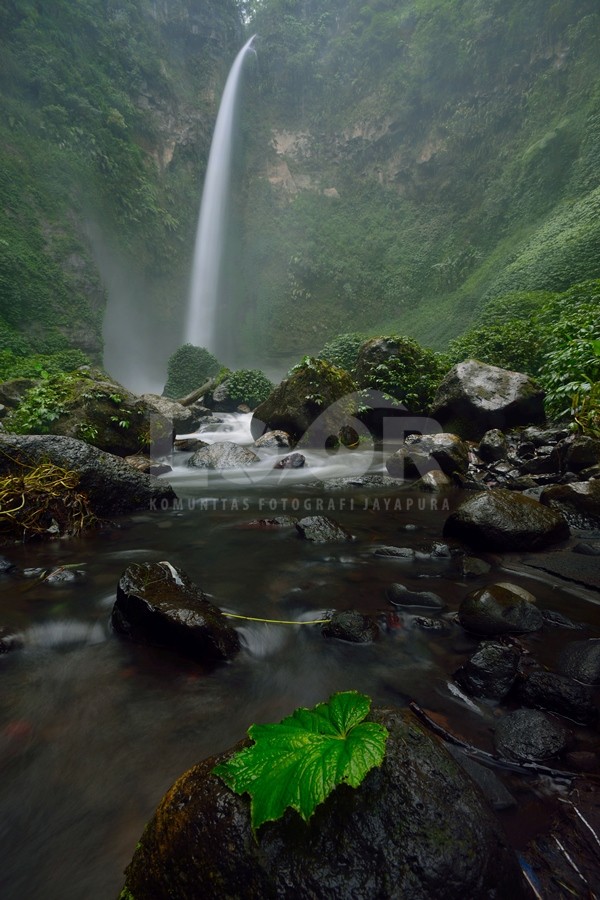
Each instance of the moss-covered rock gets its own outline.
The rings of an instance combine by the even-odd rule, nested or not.
[[[300,441],[307,446],[324,447],[332,439],[337,440],[339,433],[350,417],[355,415],[357,408],[355,384],[348,373],[323,360],[306,357],[275,389],[267,399],[256,408],[252,421],[252,433],[256,440],[266,431],[279,430],[287,432],[295,443]]]

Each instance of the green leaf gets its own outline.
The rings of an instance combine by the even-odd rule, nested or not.
[[[224,763],[217,765],[213,770],[231,789],[240,794],[248,793],[251,797],[251,820],[254,833],[263,823],[281,818],[287,807],[294,808],[307,822],[317,806],[325,800],[338,784],[344,783],[357,788],[368,772],[382,763],[388,732],[382,725],[364,721],[372,704],[368,697],[355,691],[333,694],[328,702],[318,704],[312,709],[300,708],[277,724],[252,725],[247,732],[255,744],[244,749]]]

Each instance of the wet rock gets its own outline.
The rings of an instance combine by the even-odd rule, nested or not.
[[[600,528],[600,480],[548,486],[544,489],[540,497],[540,502],[546,506],[559,512],[573,527],[586,528]]]
[[[303,446],[325,447],[328,439],[337,436],[343,426],[348,424],[348,417],[356,414],[357,406],[355,394],[356,386],[347,372],[322,360],[309,358],[292,372],[255,411],[251,425],[253,435],[256,440],[267,430],[280,430],[286,432],[295,443],[303,438]]]
[[[600,684],[600,639],[595,638],[581,641],[572,642],[563,648],[558,660],[558,668],[560,673],[585,684],[594,685]]]
[[[290,436],[286,432],[279,430],[266,432],[254,442],[254,447],[260,449],[289,449],[291,446]]]
[[[11,471],[12,459],[20,465],[35,466],[47,461],[79,474],[78,490],[86,494],[96,515],[110,517],[143,509],[154,509],[171,505],[177,497],[169,484],[154,477],[138,472],[120,458],[104,452],[91,445],[79,440],[53,435],[0,435],[0,477]]]
[[[281,820],[263,825],[255,841],[250,828],[250,801],[233,793],[211,772],[214,766],[230,758],[235,749],[202,762],[184,774],[168,792],[142,836],[126,874],[126,885],[132,896],[196,900],[200,884],[203,900],[242,897],[246,899],[310,897],[314,900],[373,899],[387,897],[462,899],[466,897],[508,897],[519,900],[528,896],[516,858],[478,790],[447,752],[408,715],[396,709],[374,710],[370,717],[388,727],[390,733],[382,766],[371,771],[357,789],[339,785],[306,825],[296,812],[288,809]]]
[[[137,564],[129,566],[118,583],[116,601],[113,607],[111,622],[115,631],[136,642],[173,650],[203,663],[231,659],[240,649],[239,638],[219,609],[209,602],[205,593],[191,581],[187,575],[167,562]]]
[[[177,434],[187,434],[196,431],[201,421],[201,416],[194,413],[193,407],[183,405],[166,397],[151,393],[141,395],[140,399],[151,409],[153,409],[162,416],[171,421],[174,429]]]
[[[354,541],[354,536],[337,522],[325,516],[307,516],[296,523],[296,527],[301,537],[316,544],[322,544],[339,541]]]
[[[569,432],[568,428],[554,427],[541,428],[537,426],[531,426],[526,428],[520,433],[523,440],[529,441],[537,447],[550,444],[556,444],[564,439],[568,436]]]
[[[175,440],[174,445],[175,450],[183,452],[193,452],[207,446],[209,446],[208,443],[197,438],[180,438]]]
[[[59,566],[44,577],[44,584],[55,585],[60,586],[66,584],[71,584],[80,581],[86,577],[85,571],[63,566]]]
[[[23,642],[22,637],[10,628],[0,625],[0,655],[22,648]]]
[[[593,695],[591,687],[583,685],[571,678],[550,672],[541,670],[531,672],[525,680],[519,684],[517,694],[520,700],[525,706],[544,709],[559,714],[582,724],[592,724],[598,717],[598,710],[593,701]]]
[[[299,520],[297,517],[286,515],[282,515],[266,519],[253,520],[249,522],[247,527],[252,528],[274,529],[284,527],[290,527],[296,525]]]
[[[207,445],[194,453],[188,461],[187,465],[192,468],[207,469],[238,469],[253,465],[259,461],[259,457],[249,449],[229,441],[222,441]]]
[[[172,471],[172,467],[166,463],[162,463],[145,456],[137,455],[124,457],[124,461],[139,471],[151,475],[158,476]]]
[[[581,627],[563,614],[555,610],[545,609],[541,609],[545,624],[555,627],[559,627],[573,629],[577,629]]]
[[[305,467],[306,460],[304,455],[298,452],[294,452],[278,460],[273,467],[275,469],[296,469]]]
[[[462,626],[468,631],[482,635],[521,634],[537,631],[543,626],[544,622],[541,612],[534,604],[535,598],[518,586],[506,583],[496,583],[476,590],[467,595],[461,603],[458,612],[458,618]]]
[[[412,617],[410,621],[413,626],[428,632],[436,632],[439,634],[450,634],[450,628],[447,622],[442,619],[417,615]]]
[[[517,675],[521,654],[515,647],[490,641],[483,642],[475,654],[462,666],[454,673],[454,678],[463,690],[472,696],[500,700],[504,698],[511,688]]]
[[[386,462],[386,469],[392,477],[405,478],[416,478],[435,468],[439,470],[450,476],[455,472],[466,474],[468,467],[468,452],[466,444],[455,434],[444,433],[428,435],[409,436],[402,447],[393,454]]]
[[[475,494],[462,503],[446,520],[443,531],[444,537],[453,537],[489,551],[536,550],[565,539],[569,536],[569,527],[562,515],[530,498],[501,489],[496,489]]]
[[[439,469],[434,469],[425,473],[422,478],[418,479],[413,485],[415,489],[425,492],[434,493],[445,490],[453,486],[454,482],[449,476],[445,474]]]
[[[417,608],[439,611],[444,608],[445,604],[441,597],[432,592],[424,591],[422,592],[412,591],[400,583],[392,583],[386,590],[386,597],[393,605],[408,608],[418,607]]]
[[[478,448],[479,458],[485,462],[496,462],[506,458],[508,451],[508,446],[506,438],[503,432],[498,429],[491,429],[482,436]]]
[[[376,548],[373,552],[373,556],[380,558],[390,559],[413,560],[415,557],[415,551],[410,548],[404,548],[392,546],[383,546]]]
[[[572,552],[575,553],[588,556],[600,556],[600,542],[583,541],[585,542],[579,542],[574,546],[572,548]]]
[[[565,440],[566,451],[564,455],[564,465],[565,469],[576,473],[586,469],[600,464],[600,439],[582,435],[578,435]]]
[[[17,378],[0,383],[0,403],[4,406],[15,410],[20,404],[23,398],[31,388],[35,386],[37,380],[26,378]]]
[[[489,804],[496,810],[502,810],[514,807],[518,804],[513,796],[490,768],[479,764],[473,760],[459,748],[448,744],[447,750],[475,783],[478,785]]]
[[[361,614],[355,610],[335,611],[331,617],[330,622],[323,626],[322,631],[323,636],[354,643],[366,643],[375,640],[380,633],[377,625],[372,618]]]
[[[5,557],[0,555],[0,574],[7,574],[16,569],[16,565]]]
[[[562,725],[539,710],[519,709],[507,714],[498,723],[494,737],[494,743],[497,751],[501,756],[521,762],[546,760],[563,752],[567,746],[568,733]]]
[[[486,432],[492,429],[505,430],[512,427],[544,422],[543,391],[529,376],[482,363],[476,360],[468,360],[453,367],[445,377],[436,394],[430,413],[445,429],[465,439],[480,440]]]
[[[475,557],[466,555],[456,559],[455,568],[460,576],[464,578],[476,578],[486,574],[491,570],[491,565],[484,560]]]

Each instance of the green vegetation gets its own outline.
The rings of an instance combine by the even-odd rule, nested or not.
[[[288,807],[295,809],[306,822],[339,784],[346,784],[355,788],[359,786],[368,772],[383,762],[388,731],[382,726],[365,720],[371,705],[370,698],[355,691],[333,694],[327,703],[319,703],[313,709],[300,708],[277,724],[253,725],[248,729],[248,736],[255,742],[212,770],[237,794],[250,794],[252,828],[255,833],[263,823],[280,819]]]
[[[57,374],[61,372],[70,372],[82,366],[89,365],[89,360],[81,350],[72,349],[60,351],[49,355],[38,354],[34,355],[19,355],[10,350],[0,350],[0,382],[19,377],[34,378],[42,377],[43,373],[50,375]]]
[[[12,432],[28,434],[44,434],[52,432],[52,424],[66,411],[67,403],[71,396],[73,388],[80,379],[76,374],[62,373],[54,375],[43,373],[39,381],[25,394],[18,408],[10,413],[7,423]]]
[[[318,358],[323,359],[345,370],[354,376],[356,373],[356,368],[359,352],[366,339],[366,335],[359,333],[346,333],[338,336],[327,342],[318,355]]]
[[[253,409],[266,399],[272,391],[274,386],[264,373],[256,369],[243,369],[232,371],[225,369],[219,377],[217,383],[226,383],[228,398],[236,406],[244,404]]]
[[[163,392],[166,397],[175,399],[183,397],[201,386],[210,378],[218,374],[221,369],[221,365],[214,355],[204,347],[198,347],[188,343],[178,348],[169,358],[167,370],[167,382]]]
[[[372,388],[382,392],[386,397],[400,401],[414,414],[426,413],[433,399],[436,390],[450,366],[448,357],[419,345],[415,340],[399,335],[393,335],[372,339],[363,344],[360,350],[356,370],[357,383],[363,388]]]

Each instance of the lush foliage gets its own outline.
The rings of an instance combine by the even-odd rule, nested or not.
[[[364,388],[374,388],[388,397],[401,401],[412,413],[426,413],[433,399],[436,390],[450,365],[447,357],[420,345],[414,340],[398,334],[369,340],[363,345],[359,354],[357,369],[357,383]]]
[[[43,434],[52,432],[52,424],[65,411],[67,402],[71,395],[73,387],[78,380],[78,376],[67,373],[52,375],[44,372],[38,382],[27,391],[17,409],[11,412],[8,419],[8,425],[11,430],[18,433],[30,433]]]
[[[288,807],[294,809],[307,821],[317,806],[323,802],[338,785],[345,784],[357,788],[371,769],[382,764],[388,732],[383,726],[365,721],[371,702],[369,698],[354,691],[333,694],[327,703],[319,703],[313,709],[300,708],[277,724],[252,725],[247,732],[254,743],[215,768],[213,772],[238,794],[250,793],[252,827],[255,832],[263,823],[279,819]]]
[[[233,371],[226,370],[219,381],[226,381],[227,393],[230,400],[237,405],[245,404],[253,409],[266,399],[273,390],[273,384],[262,371],[255,369],[242,369]]]
[[[0,350],[0,381],[4,381],[19,377],[36,378],[41,377],[44,372],[51,375],[63,372],[70,372],[82,366],[89,364],[89,360],[81,350],[71,349],[47,355],[40,354],[27,356],[17,355],[10,350]]]
[[[201,386],[210,378],[218,374],[221,369],[221,365],[214,355],[204,347],[198,347],[188,343],[178,348],[169,358],[167,372],[167,382],[164,389],[164,396],[175,399],[185,396]]]
[[[360,349],[366,339],[366,335],[355,332],[349,333],[341,334],[326,343],[318,355],[318,357],[327,361],[341,368],[354,375]]]

